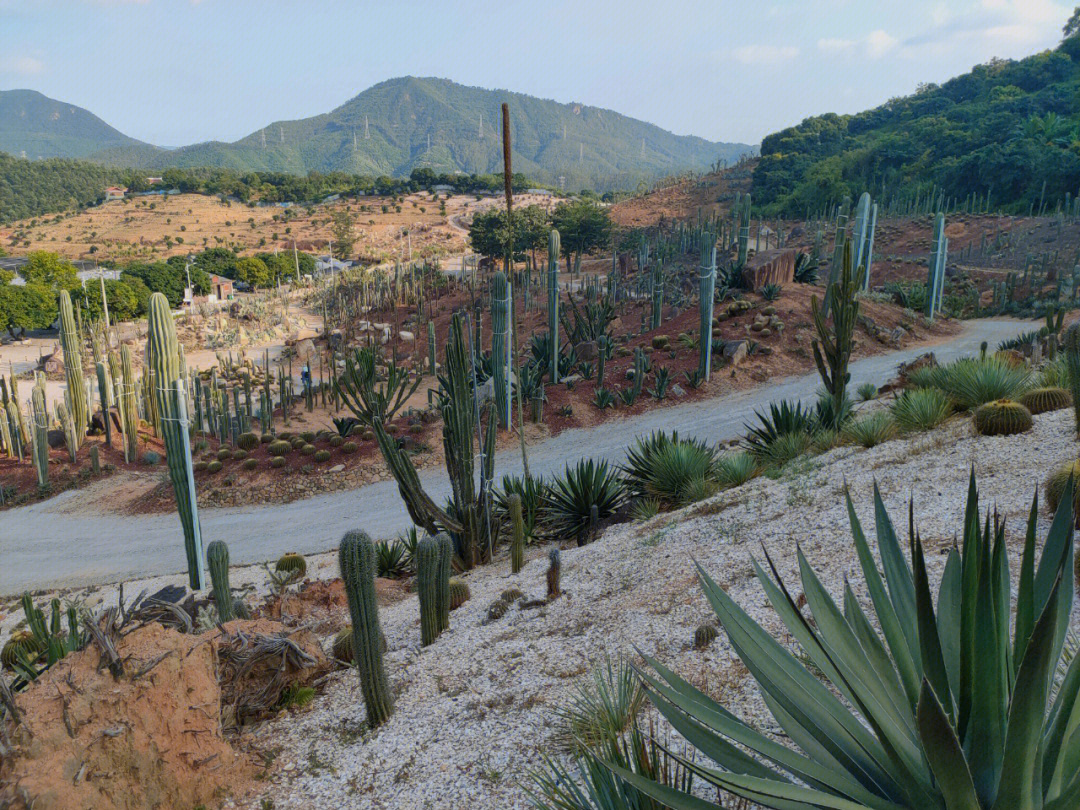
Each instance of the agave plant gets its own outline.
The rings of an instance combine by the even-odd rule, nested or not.
[[[377,573],[378,577],[394,579],[404,576],[408,573],[410,561],[406,545],[399,540],[389,541],[383,540],[376,543],[376,553]]]
[[[540,517],[545,533],[553,539],[560,540],[572,536],[579,545],[587,544],[594,517],[593,508],[596,520],[603,520],[611,516],[622,504],[625,491],[617,470],[609,466],[607,462],[584,459],[573,466],[567,465],[564,474],[555,478],[544,495],[540,511]]]
[[[894,438],[897,431],[897,426],[891,414],[886,411],[879,411],[851,421],[843,428],[842,434],[847,440],[866,448],[870,448]]]
[[[536,536],[541,505],[548,486],[542,477],[526,477],[514,475],[507,475],[503,477],[501,489],[495,492],[494,500],[495,514],[501,524],[509,523],[508,503],[508,495],[517,494],[521,500],[523,524],[526,542]]]
[[[769,446],[782,436],[791,433],[804,433],[809,436],[817,426],[817,417],[814,411],[808,408],[804,408],[800,402],[783,400],[779,403],[770,403],[768,413],[754,411],[761,425],[756,427],[749,425],[745,426],[749,432],[746,438],[748,449],[756,455],[763,456],[767,455]]]
[[[716,488],[718,484],[715,450],[703,442],[693,439],[680,439],[676,431],[669,435],[658,431],[638,440],[628,451],[623,471],[628,490],[637,498],[654,498],[669,506],[680,506],[699,499],[700,490],[699,481]]]
[[[948,418],[952,412],[952,404],[945,393],[935,388],[925,388],[904,391],[890,406],[890,411],[898,428],[903,431],[924,431],[934,428]]]
[[[919,387],[935,387],[945,392],[961,409],[971,410],[987,402],[1002,399],[1015,399],[1031,385],[1031,372],[1025,367],[1012,365],[1005,359],[991,355],[978,358],[963,358],[946,365],[925,367],[912,373],[910,381]]]
[[[913,507],[909,507],[910,566],[876,487],[873,495],[881,573],[848,496],[847,505],[853,537],[874,616],[870,617],[846,584],[842,608],[834,601],[800,551],[801,589],[811,616],[804,615],[767,556],[769,573],[755,561],[755,571],[770,603],[804,653],[806,664],[754,622],[699,565],[698,570],[704,591],[732,645],[757,682],[776,723],[791,746],[758,731],[654,659],[645,658],[651,672],[641,673],[646,694],[674,728],[719,767],[694,769],[707,783],[769,808],[847,810],[1074,810],[1080,803],[1080,657],[1074,657],[1055,686],[1055,671],[1062,659],[1073,595],[1067,578],[1074,562],[1072,492],[1062,499],[1036,562],[1037,494],[1033,500],[1019,572],[1015,620],[1011,623],[1011,584],[1003,520],[980,519],[976,481],[972,471],[960,546],[949,549],[935,609],[921,540],[914,530]],[[711,807],[700,798],[654,782],[613,761],[608,766],[631,786],[678,810]]]

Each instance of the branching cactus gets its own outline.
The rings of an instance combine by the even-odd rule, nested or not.
[[[520,496],[512,493],[507,499],[507,510],[509,514],[511,525],[511,545],[510,552],[512,573],[517,574],[524,565],[524,527],[522,513],[522,504]]]
[[[47,438],[48,428],[48,419],[45,395],[45,384],[43,375],[39,375],[31,394],[32,448],[32,457],[37,475],[38,485],[43,488],[48,485],[48,459],[49,447]]]
[[[440,553],[439,543],[435,538],[428,536],[419,541],[416,548],[416,581],[420,615],[422,645],[427,646],[434,642],[442,630],[440,612],[442,597],[442,591]]]
[[[147,361],[155,383],[153,400],[156,402],[166,449],[166,459],[184,534],[190,586],[193,590],[202,590],[204,586],[202,539],[196,499],[189,441],[187,403],[177,336],[167,298],[161,292],[151,295],[148,317]]]
[[[375,589],[376,550],[369,536],[360,530],[346,533],[341,542],[339,552],[339,565],[349,607],[353,632],[353,650],[362,692],[366,704],[368,721],[372,728],[379,726],[389,718],[393,710],[393,702],[383,662],[380,643],[381,635]]]
[[[206,551],[207,562],[210,572],[214,598],[220,621],[224,623],[230,621],[235,618],[232,596],[229,581],[229,553],[227,545],[223,541],[215,540],[208,544]]]
[[[62,289],[59,299],[59,314],[61,343],[63,348],[66,380],[70,401],[71,415],[75,428],[76,451],[81,444],[89,421],[89,413],[83,369],[81,340],[76,326],[69,293]]]
[[[492,325],[491,352],[492,372],[494,380],[494,395],[499,422],[505,427],[509,427],[511,420],[511,407],[510,384],[507,373],[507,366],[509,355],[509,337],[510,286],[504,273],[500,271],[493,276],[491,290],[491,321]]]
[[[859,317],[859,303],[856,293],[862,286],[861,271],[857,276],[853,263],[852,245],[848,243],[844,248],[840,278],[829,286],[826,298],[833,301],[832,324],[828,323],[815,295],[811,299],[811,312],[816,334],[812,342],[814,358],[825,388],[833,400],[833,415],[838,421],[842,415],[847,383],[850,378],[848,367],[853,346],[854,329]],[[826,426],[839,429],[840,424]]]
[[[560,248],[560,235],[558,230],[552,229],[549,234],[548,257],[548,322],[550,338],[550,352],[549,365],[552,384],[559,384],[559,310],[558,263]]]

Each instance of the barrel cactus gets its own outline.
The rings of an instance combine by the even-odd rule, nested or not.
[[[340,573],[344,584],[352,622],[354,658],[366,706],[369,725],[373,728],[387,721],[393,709],[393,702],[383,662],[381,646],[382,635],[380,629],[375,589],[376,557],[375,547],[369,536],[360,530],[346,533],[341,542],[339,552]]]
[[[989,436],[999,435],[1004,436],[1016,434],[1030,430],[1033,424],[1031,412],[1023,405],[1011,400],[1001,399],[988,402],[976,408],[974,416],[974,424],[978,433]]]
[[[237,447],[242,450],[249,452],[255,449],[259,443],[259,437],[253,433],[248,432],[240,434],[237,438]]]
[[[278,559],[275,565],[275,572],[280,573],[291,573],[293,581],[301,579],[306,576],[307,570],[307,566],[305,558],[301,554],[294,552],[287,552]]]
[[[207,464],[206,470],[211,473],[215,473],[219,472],[223,469],[223,465],[221,461],[215,460]]]
[[[270,443],[266,451],[273,457],[282,457],[291,452],[292,446],[288,441],[278,440]]]
[[[508,604],[512,604],[523,598],[524,594],[520,589],[513,587],[506,589],[500,594],[499,598]]]
[[[506,613],[509,607],[507,603],[501,599],[497,599],[488,607],[486,615],[486,621],[491,622],[502,618]]]
[[[354,663],[353,629],[351,624],[347,624],[340,630],[335,635],[332,642],[332,655],[336,660],[350,664]],[[380,652],[386,652],[388,645],[384,634],[380,634]]]
[[[456,577],[451,577],[449,581],[449,589],[450,593],[449,606],[450,610],[455,610],[465,603],[470,598],[471,594],[468,584],[462,580]]]
[[[270,464],[271,468],[275,469],[279,469],[284,467],[286,463],[286,459],[281,456],[276,456],[270,458]]]
[[[1025,393],[1019,398],[1019,402],[1025,406],[1034,415],[1066,408],[1071,404],[1071,396],[1067,390],[1057,387],[1045,387],[1034,389]]]
[[[12,668],[25,657],[31,661],[37,658],[42,651],[33,633],[28,630],[18,630],[13,633],[0,652],[0,661],[5,667]]]
[[[330,451],[323,449],[325,450],[317,450],[314,454],[314,461],[322,463],[330,460],[331,456]]]
[[[210,572],[214,599],[220,621],[225,622],[231,621],[235,616],[231,591],[229,583],[229,553],[227,545],[223,541],[215,540],[208,544],[206,551],[207,563]]]
[[[718,630],[714,625],[708,624],[702,624],[696,628],[694,635],[694,640],[693,644],[696,649],[705,649],[718,635]]]
[[[1077,484],[1074,488],[1074,514],[1077,520],[1077,526],[1080,527],[1080,461],[1071,461],[1063,465],[1049,474],[1045,482],[1046,494],[1051,512],[1056,513],[1059,504],[1069,482],[1070,478],[1076,479]]]

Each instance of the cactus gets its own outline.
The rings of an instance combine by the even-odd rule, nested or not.
[[[66,402],[56,404],[56,420],[61,426],[65,440],[65,445],[68,451],[70,461],[74,464],[77,460],[78,441],[76,437],[76,431],[71,409]],[[67,390],[65,392],[65,400],[69,399]]]
[[[253,433],[247,432],[245,433],[241,433],[237,438],[237,447],[244,451],[251,452],[259,445],[259,438]]]
[[[558,384],[559,380],[559,300],[558,277],[558,261],[560,250],[560,235],[558,230],[552,229],[549,233],[548,258],[548,321],[550,340],[550,349],[549,366],[552,384]]]
[[[1006,399],[1001,399],[988,402],[978,407],[974,414],[974,425],[978,433],[989,436],[1000,435],[1012,435],[1030,430],[1033,424],[1031,412],[1022,404]]]
[[[745,266],[747,260],[750,224],[751,202],[751,195],[748,193],[745,198],[742,209],[741,214],[739,212],[739,199],[737,198],[735,206],[736,216],[736,221],[738,225],[738,243],[737,266],[740,269]]]
[[[561,595],[560,578],[561,567],[560,554],[558,548],[552,548],[549,553],[549,568],[546,575],[547,581],[547,598],[551,600]]]
[[[39,374],[31,395],[31,419],[33,426],[32,437],[32,456],[36,472],[39,488],[45,488],[48,484],[48,463],[49,447],[47,439],[48,425],[48,419],[45,401],[45,387],[44,376]]]
[[[1052,514],[1057,512],[1058,506],[1071,478],[1080,483],[1080,461],[1072,461],[1066,463],[1050,473],[1045,482],[1046,495],[1049,508]],[[1080,526],[1080,486],[1074,486],[1073,490],[1074,506],[1074,514],[1077,525]]]
[[[362,530],[346,533],[341,542],[339,553],[339,564],[348,602],[353,632],[353,650],[362,692],[366,706],[368,723],[373,729],[385,722],[393,711],[393,702],[382,658],[381,635],[375,589],[376,551],[371,539]]]
[[[0,448],[2,448],[8,458],[15,458],[16,454],[9,423],[7,409],[3,403],[0,403]]]
[[[10,669],[14,669],[17,663],[21,663],[24,659],[32,662],[40,656],[43,651],[33,632],[26,630],[16,630],[11,635],[0,651],[0,663]]]
[[[130,464],[136,460],[138,451],[138,435],[137,431],[139,422],[136,387],[130,346],[122,345],[121,350],[120,375],[121,381],[118,401],[122,427],[125,461]]]
[[[1056,387],[1046,387],[1033,389],[1023,394],[1018,401],[1027,408],[1034,415],[1061,409],[1068,407],[1071,401],[1069,392],[1064,389]]]
[[[436,376],[437,370],[436,334],[434,321],[428,321],[428,342],[429,370],[432,376]]]
[[[511,394],[508,373],[510,330],[509,332],[510,286],[504,273],[500,271],[493,276],[491,291],[491,321],[492,325],[491,352],[492,373],[494,380],[494,395],[499,422],[506,428],[511,425]]]
[[[96,443],[90,447],[89,454],[91,466],[91,471],[94,476],[99,475],[101,473],[99,447]]]
[[[422,646],[428,646],[437,639],[442,629],[440,612],[442,600],[442,580],[443,568],[441,564],[440,544],[435,538],[428,536],[418,542],[415,553],[416,569],[416,584],[419,602]]]
[[[660,328],[662,321],[663,295],[664,293],[664,278],[663,259],[658,257],[653,266],[651,278],[651,316],[650,329],[654,330]]]
[[[210,572],[214,598],[219,618],[222,623],[231,621],[235,616],[231,591],[229,583],[229,553],[227,545],[223,541],[215,540],[208,544],[206,550],[206,559]]]
[[[695,649],[701,650],[707,647],[718,635],[718,630],[714,625],[708,624],[702,624],[697,627],[694,634],[694,640],[693,645]]]
[[[1074,322],[1064,333],[1062,343],[1067,373],[1067,380],[1074,408],[1076,431],[1080,436],[1080,322]]]
[[[471,592],[468,584],[464,581],[456,577],[449,577],[449,610],[455,610],[471,598]]]
[[[290,574],[290,580],[295,581],[305,578],[307,571],[306,559],[300,554],[296,552],[286,552],[277,561],[275,565],[275,572]]]
[[[164,294],[153,293],[150,300],[146,357],[149,371],[153,372],[154,390],[151,401],[156,404],[166,449],[166,460],[183,529],[190,587],[194,590],[202,590],[204,586],[203,557],[201,530],[196,499],[189,438],[189,424],[187,410],[187,400],[176,331],[168,301]]]
[[[507,603],[501,599],[498,599],[489,605],[486,614],[485,623],[496,621],[505,615],[509,607]]]
[[[711,367],[712,327],[715,282],[717,271],[715,237],[710,233],[708,240],[703,242],[701,252],[701,265],[699,269],[699,308],[700,312],[699,323],[699,376],[707,382],[709,379]]]
[[[522,513],[522,505],[520,495],[512,494],[507,497],[507,509],[510,519],[512,532],[510,553],[512,573],[517,574],[524,565],[524,527]]]
[[[98,385],[102,416],[105,432],[105,441],[107,445],[112,446],[111,432],[112,428],[110,413],[113,402],[112,380],[103,361],[99,361],[95,363],[95,368]]]
[[[944,213],[938,213],[935,221],[932,252],[929,263],[925,314],[930,321],[941,309],[945,270],[947,258],[948,240],[944,233],[945,225]]]
[[[451,583],[452,560],[454,552],[453,542],[445,532],[436,536],[440,554],[439,559],[440,568],[439,573],[439,622],[440,630],[446,630],[449,626],[449,616],[452,602]],[[466,585],[466,600],[468,590]]]
[[[83,371],[81,342],[73,314],[69,293],[65,290],[61,290],[59,300],[60,336],[64,354],[65,373],[71,413],[74,429],[75,451],[80,447],[89,421],[89,412],[86,393],[86,386]]]
[[[832,412],[838,420],[844,411],[843,405],[846,395],[846,387],[850,377],[848,366],[853,346],[853,333],[858,320],[860,306],[856,295],[862,284],[862,269],[856,277],[853,265],[852,246],[848,243],[844,245],[840,278],[829,286],[826,296],[826,302],[831,298],[833,302],[832,325],[826,323],[827,313],[819,306],[816,294],[811,299],[811,312],[816,334],[812,342],[814,359],[825,388],[833,401]],[[839,424],[826,426],[838,429]]]

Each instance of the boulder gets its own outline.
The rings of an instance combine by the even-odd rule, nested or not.
[[[736,341],[729,341],[724,344],[722,355],[726,363],[732,366],[737,366],[747,357],[747,341],[742,340]]]

